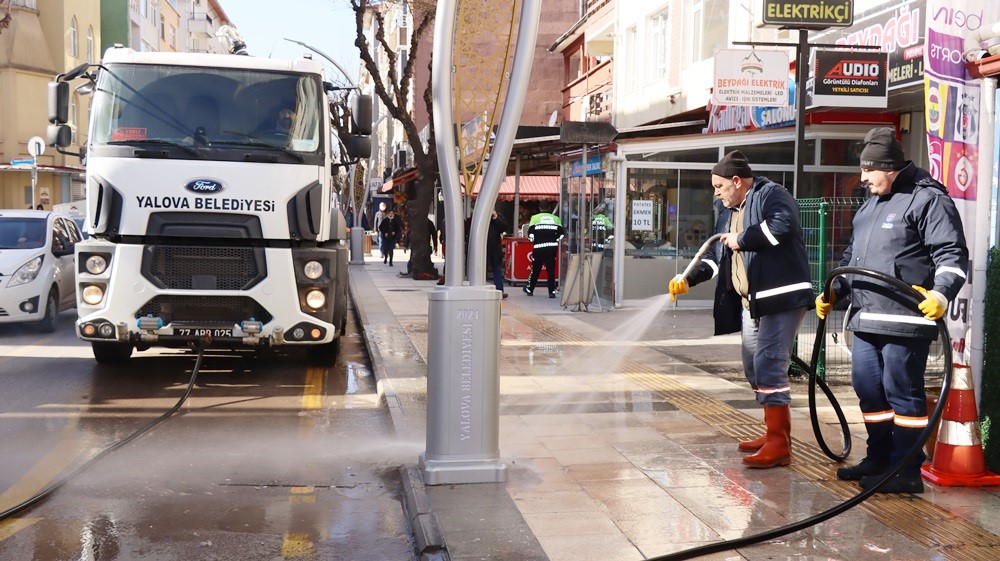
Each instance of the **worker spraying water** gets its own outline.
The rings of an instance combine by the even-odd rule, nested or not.
[[[685,294],[690,286],[718,276],[714,310],[716,336],[742,331],[742,361],[746,378],[764,410],[766,433],[760,437],[739,443],[739,449],[750,454],[742,459],[748,468],[771,468],[791,463],[790,385],[788,375],[792,346],[807,309],[812,303],[813,295],[804,240],[795,199],[785,188],[765,177],[754,177],[747,158],[739,151],[731,151],[712,170],[712,188],[721,206],[716,226],[719,243],[718,248],[711,248],[688,275],[678,275],[668,283],[672,298]]]

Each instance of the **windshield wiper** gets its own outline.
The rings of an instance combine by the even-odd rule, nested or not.
[[[194,148],[172,141],[160,139],[137,139],[135,140],[115,140],[107,142],[108,145],[158,145],[174,147],[182,150],[196,157],[200,157],[203,155]]]
[[[222,134],[230,134],[244,137],[252,141],[251,143],[228,141],[212,141],[213,146],[214,145],[247,146],[257,148],[265,148],[282,152],[297,160],[300,163],[304,162],[304,158],[301,154],[280,146],[271,143],[257,136],[239,131],[224,130]]]

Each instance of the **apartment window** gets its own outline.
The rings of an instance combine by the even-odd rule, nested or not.
[[[87,33],[87,62],[96,62],[95,53],[95,41],[93,27],[89,26]]]
[[[141,16],[146,17],[148,17],[148,4],[147,0],[140,0],[139,4],[140,8],[140,12]]]
[[[728,19],[726,11],[729,0],[694,0],[691,13],[692,20],[688,28],[692,30],[691,55],[688,60],[695,62],[714,57],[716,51],[728,45]]]
[[[160,39],[164,41],[166,41],[166,26],[165,17],[161,15],[160,18]]]
[[[69,53],[73,58],[78,57],[78,24],[75,15],[71,20],[68,41]]]
[[[406,67],[408,56],[408,48],[398,48],[398,62],[397,77],[401,82],[405,67]]]
[[[78,109],[77,96],[75,95],[70,96],[69,117],[69,122],[71,133],[71,144],[77,144],[77,129]]]
[[[648,50],[652,56],[652,77],[655,79],[662,79],[668,77],[669,65],[669,8],[651,17],[649,21],[649,35],[650,47]]]
[[[176,28],[172,25],[168,25],[167,41],[169,46],[176,49]]]
[[[625,39],[626,72],[625,77],[625,91],[630,92],[636,90],[638,85],[639,67],[639,53],[637,47],[637,26],[631,26],[626,30]]]

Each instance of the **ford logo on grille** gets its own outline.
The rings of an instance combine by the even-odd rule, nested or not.
[[[221,182],[209,179],[198,179],[190,182],[185,185],[185,189],[192,192],[199,193],[216,193],[221,192],[224,188]]]

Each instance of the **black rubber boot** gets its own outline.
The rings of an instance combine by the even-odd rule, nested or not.
[[[922,479],[918,472],[917,476],[899,474],[892,478],[876,491],[876,493],[911,493],[916,494],[923,493],[924,487]],[[866,490],[874,486],[881,478],[881,474],[879,475],[862,477],[859,482],[860,487]]]
[[[891,479],[876,492],[880,493],[922,493],[924,489],[920,468],[926,456],[921,449],[911,461],[896,476]],[[920,437],[923,432],[923,428],[911,428],[894,425],[892,431],[892,450],[890,458],[890,465],[894,466],[900,461],[915,447],[921,446]],[[881,479],[880,474],[871,476],[862,477],[859,483],[864,490],[872,487]]]
[[[864,424],[868,434],[866,456],[858,465],[845,467],[837,469],[837,479],[849,481],[857,481],[866,476],[878,475],[884,472],[891,466],[890,455],[893,445],[893,422],[889,420],[881,422]]]
[[[866,457],[859,464],[852,466],[839,468],[836,473],[838,479],[846,481],[857,481],[868,476],[876,476],[885,472],[890,467],[887,462],[883,462]]]

